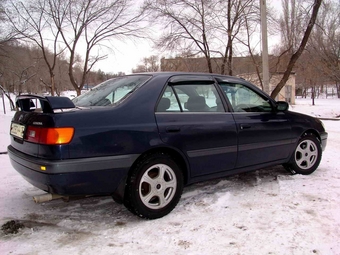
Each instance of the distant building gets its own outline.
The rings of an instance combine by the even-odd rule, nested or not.
[[[170,59],[162,58],[161,61],[161,71],[172,71],[195,72],[209,72],[205,58],[189,58],[177,57],[175,58],[168,58]],[[261,88],[260,83],[256,71],[256,67],[250,57],[233,57],[233,75],[236,76],[241,77]],[[295,104],[295,73],[292,73],[289,78],[284,88],[280,92],[276,100],[280,100],[285,101],[291,104]],[[284,74],[281,72],[276,72],[277,67],[275,65],[278,59],[272,56],[271,55],[269,67],[271,65],[270,76],[270,90],[272,91]],[[212,69],[214,73],[222,73],[222,68],[223,62],[222,58],[211,58]],[[257,62],[260,63],[260,56],[255,56]],[[224,73],[227,73],[227,67],[226,65]],[[262,67],[257,67],[261,71]]]

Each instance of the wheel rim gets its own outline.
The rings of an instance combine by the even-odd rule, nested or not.
[[[312,167],[316,163],[318,155],[318,150],[316,145],[313,141],[309,140],[307,140],[300,142],[298,146],[295,153],[295,160],[297,165],[302,169],[308,169]]]
[[[175,194],[177,186],[177,181],[176,176],[172,168],[167,165],[163,164],[156,164],[147,169],[143,175],[140,182],[139,189],[139,194],[140,198],[144,205],[151,209],[159,209],[163,208],[171,202]]]

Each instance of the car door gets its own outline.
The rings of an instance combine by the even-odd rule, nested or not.
[[[226,171],[235,167],[237,156],[237,132],[234,119],[230,112],[226,112],[222,104],[221,99],[213,79],[208,76],[179,76],[171,77],[159,101],[155,114],[161,140],[168,146],[180,151],[187,156],[191,170],[191,176],[194,177]]]
[[[233,114],[238,131],[238,159],[235,167],[239,168],[271,162],[278,161],[286,158],[290,155],[292,140],[291,125],[284,112],[280,112],[276,111],[272,101],[263,94],[246,84],[221,82],[220,85],[228,99],[233,110]]]

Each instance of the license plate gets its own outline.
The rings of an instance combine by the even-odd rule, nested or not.
[[[17,123],[12,123],[11,125],[10,134],[16,137],[23,139],[25,127],[24,125],[16,124]]]

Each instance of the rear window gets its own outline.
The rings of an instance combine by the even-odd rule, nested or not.
[[[149,75],[133,75],[131,76],[124,76],[111,79],[104,82],[91,89],[91,90],[80,96],[75,98],[72,100],[75,105],[80,107],[99,106],[104,106],[113,105],[118,103],[124,99],[130,94],[132,93],[149,79],[152,77]]]

